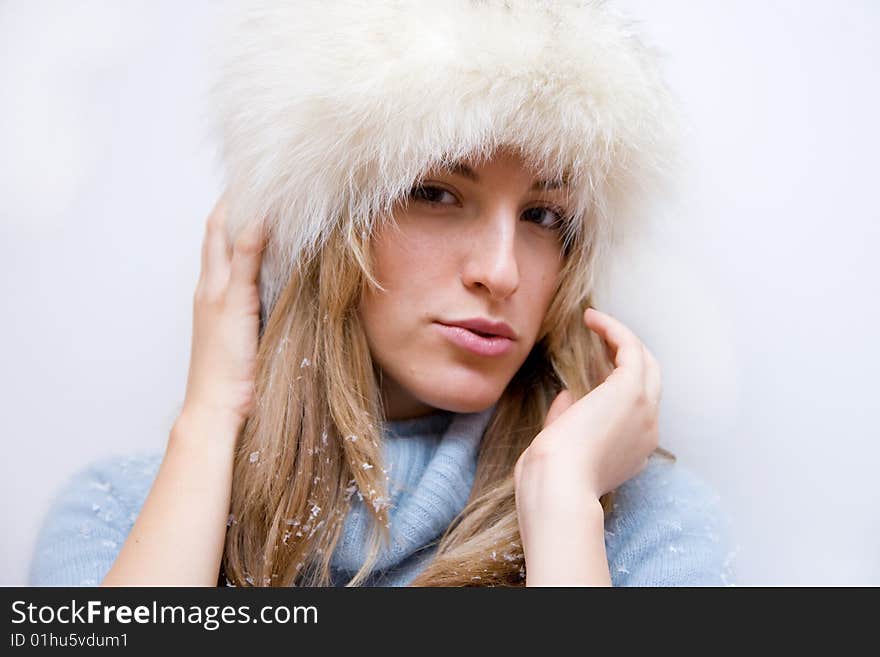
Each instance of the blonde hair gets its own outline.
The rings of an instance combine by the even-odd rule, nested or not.
[[[382,546],[389,539],[388,491],[381,460],[384,416],[376,373],[357,309],[367,285],[382,288],[372,274],[369,237],[342,220],[321,249],[299,262],[263,327],[258,352],[255,411],[243,427],[235,455],[231,511],[219,581],[241,586],[325,586],[331,584],[330,564],[353,493],[363,499],[374,520],[366,562],[346,585],[359,586],[367,578]],[[610,228],[599,210],[590,222],[570,221],[565,237],[566,256],[558,286],[532,351],[504,390],[482,438],[474,482],[466,506],[438,540],[436,553],[413,582],[412,586],[522,586],[526,580],[514,495],[513,465],[541,429],[552,399],[564,386],[581,398],[613,371],[613,362],[602,340],[583,325],[582,313],[591,303],[594,276],[610,245]],[[600,499],[607,518],[614,508],[613,490]],[[674,459],[665,449],[656,452]]]

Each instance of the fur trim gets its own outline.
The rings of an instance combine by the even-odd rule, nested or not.
[[[529,156],[540,176],[567,177],[574,191],[571,200],[577,216],[590,217],[616,233],[637,227],[638,200],[673,168],[678,112],[658,69],[656,55],[633,34],[632,23],[600,1],[450,0],[443,1],[297,0],[252,3],[223,36],[224,61],[212,97],[226,174],[231,240],[246,223],[262,216],[269,224],[270,237],[261,272],[261,297],[266,318],[299,259],[319,248],[335,223],[343,220],[350,231],[371,231],[377,216],[385,214],[429,168],[510,144]]]

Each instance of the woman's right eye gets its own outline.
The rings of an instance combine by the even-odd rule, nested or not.
[[[454,195],[446,190],[438,187],[430,186],[418,186],[411,189],[410,196],[418,200],[431,204],[439,204],[443,203],[442,199],[444,194],[450,198],[452,203],[455,203],[456,199]]]

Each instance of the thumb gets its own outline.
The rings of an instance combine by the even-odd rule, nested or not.
[[[567,389],[563,389],[555,398],[549,409],[543,425],[543,429],[547,427],[551,424],[566,410],[575,403],[574,395]]]

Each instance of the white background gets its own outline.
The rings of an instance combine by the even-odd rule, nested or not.
[[[680,206],[635,257],[619,264],[598,305],[630,325],[658,357],[664,372],[661,442],[718,489],[734,520],[740,585],[880,585],[880,455],[877,400],[880,213],[878,201],[880,6],[876,2],[762,1],[714,2],[627,0],[617,3],[642,20],[641,29],[664,53],[668,79],[687,109],[692,160]],[[220,174],[206,127],[207,38],[217,2],[37,2],[13,0],[0,4],[0,254],[3,444],[1,585],[24,585],[32,545],[50,500],[66,477],[99,456],[162,448],[182,400],[188,366],[192,294],[198,273],[203,222],[219,191]]]

